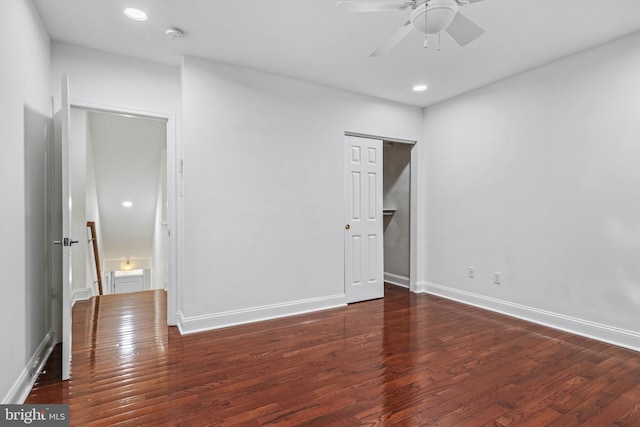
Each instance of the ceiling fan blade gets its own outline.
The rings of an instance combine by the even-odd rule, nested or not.
[[[384,55],[388,53],[401,41],[413,30],[413,26],[409,20],[402,26],[398,30],[373,52],[370,55],[370,57],[375,57]]]
[[[458,12],[449,26],[444,30],[461,46],[465,46],[480,37],[486,31],[478,26],[459,12]]]
[[[339,1],[335,7],[337,11],[347,13],[370,12],[392,11],[409,9],[414,3],[410,1],[395,1],[391,0],[383,1],[363,1],[348,0],[344,1]]]

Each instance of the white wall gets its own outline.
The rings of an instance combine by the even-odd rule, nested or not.
[[[640,133],[640,35],[635,35],[565,59],[428,108],[425,112],[425,160],[428,166],[427,253],[427,290],[502,310],[640,349],[640,199],[638,195],[640,147],[638,140]],[[493,285],[493,271],[502,272],[502,285]],[[467,278],[467,266],[476,267],[476,279]],[[615,328],[631,331],[629,336]]]
[[[167,272],[168,264],[167,255],[168,251],[167,220],[167,201],[166,194],[167,190],[166,181],[166,172],[167,156],[166,149],[163,149],[161,154],[158,183],[158,191],[154,224],[154,230],[152,254],[152,265],[150,270],[151,282],[151,289],[166,289]]]
[[[178,68],[107,53],[59,42],[52,42],[52,65],[51,82],[54,94],[60,93],[60,76],[64,73],[69,74],[70,86],[70,97],[72,101],[88,101],[93,103],[159,112],[164,112],[178,114],[180,110],[180,85]]]
[[[3,202],[3,219],[0,223],[0,233],[5,243],[0,249],[0,270],[3,274],[4,291],[0,305],[0,322],[3,326],[0,333],[3,349],[0,354],[0,402],[5,403],[22,401],[29,378],[29,368],[36,358],[43,356],[41,349],[49,331],[47,311],[44,307],[47,281],[49,245],[48,236],[28,234],[27,227],[37,226],[40,231],[48,229],[42,209],[46,209],[44,181],[46,174],[41,169],[44,165],[44,156],[49,154],[48,120],[51,116],[49,96],[49,76],[50,42],[32,3],[25,0],[0,1],[0,91],[2,98],[0,104],[2,153],[0,167],[5,178],[0,183],[0,198]],[[33,184],[25,198],[27,181]],[[27,270],[30,275],[27,281]]]
[[[184,187],[184,270],[181,308],[183,330],[189,331],[344,303],[344,216],[343,156],[344,132],[348,131],[413,140],[422,139],[422,110],[243,68],[187,57],[183,61],[182,77],[183,133],[185,164]]]
[[[98,200],[96,179],[95,172],[95,165],[90,120],[87,121],[86,148],[86,179],[85,184],[86,196],[86,220],[95,222],[96,235],[98,246],[99,258],[101,269],[104,273],[104,257],[103,240],[100,213]],[[93,250],[92,243],[89,243],[90,251],[87,260],[88,265],[87,270],[87,284],[97,281],[97,275]],[[94,293],[97,289],[97,284],[93,285]]]
[[[72,268],[73,272],[71,297],[74,302],[79,299],[86,299],[92,297],[92,287],[87,282],[87,257],[92,254],[88,250],[86,218],[86,187],[87,161],[86,147],[87,147],[88,122],[86,110],[72,108],[70,119],[71,124],[70,141],[70,176],[72,200],[73,200],[72,212],[71,237],[79,242],[72,247]]]
[[[383,187],[384,208],[396,209],[395,214],[384,217],[384,268],[386,279],[399,284],[406,285],[410,275],[410,202],[411,170],[410,166],[412,145],[408,144],[395,143],[384,148],[383,179]]]

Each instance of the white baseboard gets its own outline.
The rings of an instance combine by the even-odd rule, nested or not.
[[[416,282],[414,288],[411,289],[412,292],[419,293],[427,293],[427,285],[429,285],[429,283],[427,282]]]
[[[384,275],[384,281],[388,283],[406,288],[410,288],[410,281],[408,277],[407,277],[385,272]]]
[[[72,307],[78,301],[82,300],[86,300],[90,299],[93,295],[93,292],[91,288],[83,288],[81,289],[76,289],[72,291]]]
[[[41,372],[45,364],[55,345],[55,332],[52,328],[45,337],[36,350],[29,361],[23,369],[20,375],[1,403],[4,404],[23,404],[30,392],[38,376],[38,373]]]
[[[291,302],[287,303],[256,307],[246,309],[230,311],[215,314],[189,317],[185,317],[182,312],[178,312],[178,326],[181,334],[187,334],[238,325],[284,317],[312,312],[346,306],[346,296],[343,294],[325,297]]]
[[[427,293],[514,317],[578,335],[637,351],[640,351],[640,333],[609,326],[560,314],[534,308],[506,301],[488,297],[448,287],[426,282],[418,282],[416,286],[416,293]]]

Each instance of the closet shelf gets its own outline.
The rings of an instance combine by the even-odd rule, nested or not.
[[[398,209],[385,209],[387,208],[383,209],[383,215],[385,216],[389,216],[394,215],[397,210]]]

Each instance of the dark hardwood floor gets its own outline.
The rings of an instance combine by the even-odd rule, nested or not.
[[[249,426],[272,425],[297,426],[374,426],[378,425],[497,426],[640,426],[640,353],[558,331],[436,297],[412,294],[401,288],[386,285],[384,299],[356,304],[347,307],[185,336],[166,326],[166,293],[158,291],[98,297],[89,302],[78,302],[74,308],[72,378],[66,383],[41,377],[28,399],[29,403],[70,403],[71,426]]]

